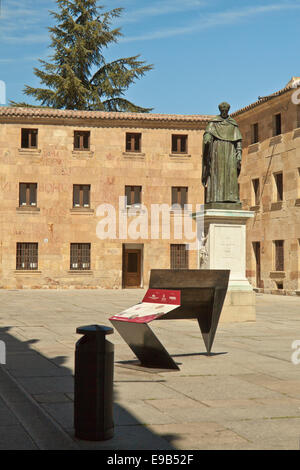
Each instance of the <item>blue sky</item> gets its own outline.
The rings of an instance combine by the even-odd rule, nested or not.
[[[99,4],[109,9],[116,7],[124,7],[124,13],[115,23],[122,28],[123,37],[117,44],[109,47],[106,54],[107,60],[139,54],[148,63],[153,63],[155,68],[128,90],[126,97],[141,106],[154,108],[153,112],[183,114],[216,114],[218,103],[225,100],[229,102],[233,111],[285,86],[292,76],[300,76],[299,46],[300,0],[206,0],[100,0]],[[50,42],[47,28],[53,21],[48,12],[57,8],[55,0],[1,0],[0,33],[0,80],[5,81],[7,88],[7,100],[31,101],[21,93],[25,84],[36,86],[40,85],[33,72],[33,67],[39,67],[38,57],[46,60],[51,51],[48,47]]]

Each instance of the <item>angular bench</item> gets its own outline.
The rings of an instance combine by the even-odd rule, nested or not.
[[[154,320],[197,319],[206,348],[207,354],[210,354],[222,309],[228,286],[230,270],[183,270],[155,269],[151,271],[149,289],[170,290],[180,291],[181,295],[180,306]],[[169,369],[180,369],[150,328],[148,323],[138,323],[109,319],[113,325],[140,361],[141,365],[145,367]]]

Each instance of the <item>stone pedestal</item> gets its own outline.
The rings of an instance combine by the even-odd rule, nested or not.
[[[202,246],[199,246],[199,269],[230,269],[230,279],[227,293],[220,320],[221,322],[236,321],[255,321],[256,317],[255,298],[255,292],[246,277],[246,223],[248,219],[254,216],[254,212],[246,211],[238,209],[217,209],[204,206],[204,211],[195,215],[196,220],[203,223],[203,227],[204,237],[202,241]]]

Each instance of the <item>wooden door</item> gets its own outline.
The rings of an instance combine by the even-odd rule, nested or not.
[[[141,250],[137,249],[125,249],[124,256],[123,274],[124,280],[124,287],[141,287]]]

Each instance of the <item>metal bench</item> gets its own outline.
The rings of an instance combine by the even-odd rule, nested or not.
[[[207,354],[210,354],[222,309],[228,286],[230,270],[186,270],[155,269],[151,271],[149,289],[181,290],[181,306],[170,312],[156,319],[160,321],[182,319],[197,319],[206,348]],[[180,369],[150,328],[148,323],[132,323],[124,321],[112,320],[110,321],[140,361],[141,365],[145,367],[171,369]]]

